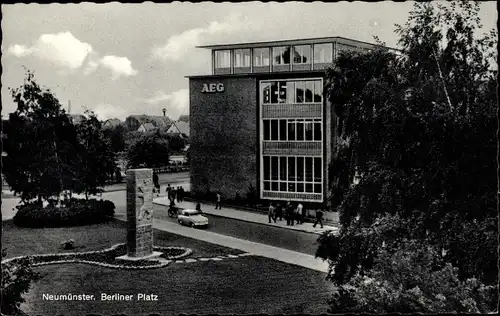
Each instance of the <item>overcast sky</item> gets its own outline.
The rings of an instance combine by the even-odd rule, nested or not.
[[[210,50],[195,48],[196,45],[265,41],[314,37],[341,36],[373,43],[373,36],[377,36],[388,45],[395,47],[397,39],[394,33],[394,24],[404,24],[412,7],[412,2],[397,3],[385,1],[379,2],[302,3],[298,2],[280,3],[215,3],[123,4],[118,3],[100,4],[56,4],[46,5],[30,4],[2,5],[3,16],[2,25],[3,38],[2,49],[2,117],[16,109],[6,87],[18,87],[23,84],[24,74],[23,65],[34,72],[38,83],[52,90],[65,108],[71,99],[71,113],[83,113],[86,107],[96,112],[101,119],[114,118],[122,119],[131,114],[162,115],[162,108],[167,108],[167,115],[174,119],[189,112],[188,75],[211,74]],[[482,3],[481,17],[485,29],[496,28],[497,13],[495,1]]]

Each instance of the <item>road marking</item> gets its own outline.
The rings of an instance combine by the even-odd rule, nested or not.
[[[186,259],[185,261],[186,263],[190,263],[197,262],[197,261],[198,260],[194,259],[189,258],[191,259]]]

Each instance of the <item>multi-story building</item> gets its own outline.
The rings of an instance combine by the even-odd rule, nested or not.
[[[375,45],[339,37],[321,38],[240,44],[201,46],[212,51],[212,75],[189,76],[191,145],[190,150],[191,172],[191,189],[193,193],[221,192],[224,197],[232,199],[237,195],[244,198],[250,187],[255,188],[260,198],[266,200],[284,200],[323,203],[328,197],[328,168],[336,143],[335,127],[336,123],[335,114],[324,93],[325,69],[333,65],[341,50],[372,50]]]

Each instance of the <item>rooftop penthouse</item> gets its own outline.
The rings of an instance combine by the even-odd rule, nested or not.
[[[369,51],[379,46],[377,45],[341,37],[325,37],[323,38],[316,38],[262,42],[219,45],[207,45],[198,47],[212,50],[212,75],[250,74],[257,73],[275,73],[279,72],[324,70],[331,66],[341,51]]]

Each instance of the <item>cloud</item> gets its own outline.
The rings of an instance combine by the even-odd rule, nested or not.
[[[191,50],[196,46],[206,42],[238,32],[248,27],[248,21],[240,13],[236,13],[229,15],[227,19],[221,22],[215,21],[210,22],[207,26],[198,28],[189,29],[179,34],[173,35],[167,39],[167,42],[162,46],[153,48],[152,52],[153,57],[165,61],[179,61]]]
[[[166,115],[173,119],[177,119],[180,115],[188,113],[189,109],[189,89],[181,89],[167,95],[164,91],[158,91],[150,98],[145,100],[147,104],[152,105],[156,108],[161,105],[163,107],[167,109]]]
[[[112,79],[114,80],[122,76],[132,76],[137,74],[137,70],[133,69],[131,61],[126,57],[107,55],[101,58],[97,52],[93,50],[92,46],[88,43],[78,40],[71,32],[67,31],[54,34],[44,34],[40,36],[32,46],[28,46],[17,44],[9,46],[7,52],[19,58],[28,56],[32,56],[41,60],[51,62],[57,67],[59,74],[66,74],[83,68],[83,74],[88,75],[94,72],[101,66],[112,71]]]
[[[123,121],[124,121],[126,117],[130,115],[127,110],[118,106],[109,104],[100,104],[93,109],[94,112],[100,120],[105,120],[115,118],[117,118]]]
[[[103,57],[100,61],[100,63],[103,67],[107,68],[112,71],[113,81],[121,76],[133,76],[137,74],[137,71],[132,68],[131,62],[128,58],[124,57],[120,57],[111,55],[108,55]]]
[[[55,34],[42,34],[33,45],[29,47],[17,44],[11,45],[7,51],[18,57],[33,56],[39,59],[50,62],[60,68],[72,70],[80,68],[89,54],[94,50],[91,45],[76,38],[68,31]]]

